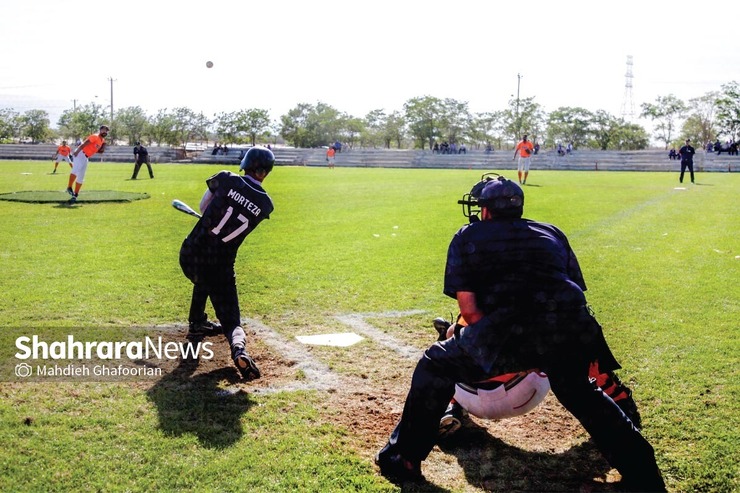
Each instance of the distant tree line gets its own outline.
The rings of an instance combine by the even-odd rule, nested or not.
[[[161,109],[154,115],[149,115],[139,106],[121,108],[114,116],[113,123],[103,106],[93,103],[65,111],[59,118],[56,129],[51,129],[48,112],[36,109],[20,114],[10,108],[0,109],[0,143],[27,141],[35,143],[82,139],[103,124],[110,125],[112,142],[130,144],[139,140],[147,145],[182,146],[188,142],[221,142],[227,144],[283,143],[297,147],[329,146],[338,139],[348,147],[405,148],[431,149],[435,142],[463,144],[472,149],[491,145],[494,149],[510,147],[525,133],[546,148],[570,142],[574,147],[607,150],[636,150],[648,148],[651,137],[642,125],[628,122],[603,110],[592,111],[579,107],[560,107],[547,113],[534,97],[509,100],[506,109],[480,113],[471,112],[466,102],[423,95],[406,101],[401,110],[389,112],[383,109],[372,110],[362,118],[350,115],[322,102],[314,104],[301,103],[275,121],[271,121],[268,110],[255,108],[217,114],[209,118],[188,108]],[[684,102],[673,95],[661,96],[651,103],[642,103],[640,117],[648,119],[653,123],[653,138],[669,147],[688,138],[703,143],[719,138],[736,141],[740,132],[740,86],[735,81],[722,85],[721,89]]]

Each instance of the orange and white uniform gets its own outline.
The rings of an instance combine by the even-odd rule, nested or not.
[[[327,154],[327,159],[329,167],[334,167],[335,163],[335,155],[336,151],[335,151],[334,147],[330,147],[327,151],[326,156]]]
[[[519,172],[523,171],[528,172],[530,167],[531,157],[534,152],[534,147],[531,141],[525,140],[521,140],[517,145],[515,149],[515,154],[519,154],[518,169]]]
[[[100,151],[105,144],[104,138],[97,134],[92,134],[74,151],[72,174],[76,176],[76,182],[80,184],[84,182],[84,178],[88,164],[89,158]]]
[[[58,146],[56,153],[55,163],[57,163],[60,161],[65,161],[71,164],[72,162],[70,156],[72,151],[70,147],[64,144]]]

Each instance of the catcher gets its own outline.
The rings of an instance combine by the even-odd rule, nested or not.
[[[601,328],[587,306],[582,273],[565,234],[555,226],[522,218],[524,194],[519,185],[500,176],[482,180],[461,203],[480,207],[480,219],[462,227],[453,237],[448,250],[443,293],[456,299],[462,316],[469,324],[455,327],[451,338],[437,342],[425,351],[415,369],[401,418],[375,460],[382,474],[397,481],[422,479],[421,464],[437,442],[440,420],[455,393],[457,382],[481,382],[506,373],[524,372],[537,368],[547,375],[552,392],[565,408],[579,420],[610,464],[622,474],[622,488],[635,491],[666,491],[652,447],[617,404],[589,378],[589,368],[595,360],[605,369],[619,368],[606,342]]]
[[[459,382],[455,384],[455,394],[440,421],[439,430],[439,439],[444,440],[449,438],[462,427],[464,417],[469,413],[479,418],[497,420],[523,415],[535,409],[546,397],[550,389],[547,375],[540,371],[533,369],[525,371],[503,374],[483,381],[468,384]],[[600,368],[597,360],[589,365],[589,378],[617,404],[632,422],[636,428],[641,429],[641,417],[632,396],[631,390],[621,382],[613,370],[606,371]],[[433,325],[438,334],[438,342],[454,336],[454,330],[458,330],[467,324],[459,314],[455,325],[440,317],[434,319]]]

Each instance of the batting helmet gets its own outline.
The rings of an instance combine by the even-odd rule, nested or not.
[[[274,167],[275,157],[271,150],[261,146],[254,146],[249,149],[243,158],[240,165],[240,169],[249,172],[259,172],[270,173]]]

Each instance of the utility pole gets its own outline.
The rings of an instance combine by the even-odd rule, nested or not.
[[[113,123],[114,110],[113,101],[113,85],[114,79],[111,77],[107,78],[110,82],[110,124],[112,127]]]
[[[522,75],[518,73],[517,76],[518,81],[517,82],[517,86],[516,109],[516,131],[515,142],[518,138],[519,140],[521,123],[519,113],[520,91],[520,83]]]

